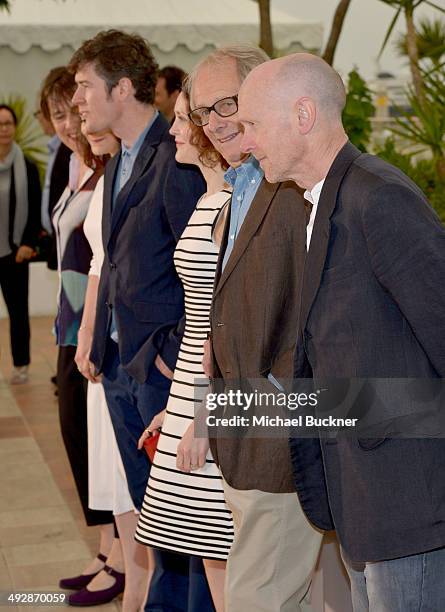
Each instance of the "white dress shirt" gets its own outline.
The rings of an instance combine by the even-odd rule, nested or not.
[[[314,185],[311,191],[306,190],[303,197],[312,204],[312,208],[308,224],[306,230],[306,238],[307,252],[309,249],[312,233],[319,200],[320,196],[325,180],[325,178],[320,181]]]

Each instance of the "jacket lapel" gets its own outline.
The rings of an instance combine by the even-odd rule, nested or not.
[[[213,289],[213,293],[215,294],[219,283],[222,271],[222,263],[224,258],[224,254],[227,247],[230,225],[230,219],[231,211],[232,199],[230,198],[223,234],[219,251],[220,254],[218,258]]]
[[[157,146],[168,129],[169,125],[163,117],[159,115],[149,130],[136,158],[130,178],[119,193],[113,206],[112,201],[114,184],[117,179],[116,173],[120,156],[116,163],[113,174],[113,180],[111,184],[110,202],[112,207],[111,222],[109,238],[111,238],[116,231],[118,231],[130,208],[138,205],[141,201],[132,202],[131,197],[131,193],[135,185],[150,163],[156,151]]]
[[[338,194],[343,179],[352,163],[361,155],[360,151],[348,141],[340,151],[334,161],[329,171],[321,192],[315,219],[309,250],[307,254],[304,269],[300,316],[301,330],[305,329],[308,317],[320,285],[328,248],[330,235],[330,219],[336,207]]]
[[[279,188],[280,184],[270,184],[264,178],[251,204],[250,208],[242,225],[238,236],[235,241],[233,250],[221,275],[215,289],[215,295],[219,293],[245,251],[251,240],[257,231],[276,193]],[[230,220],[228,215],[224,236],[223,245],[227,245],[227,236],[229,228]],[[224,251],[221,248],[221,255],[217,270],[218,275],[221,269]]]
[[[109,241],[111,233],[112,204],[113,190],[114,182],[117,168],[119,161],[120,155],[115,155],[107,164],[105,169],[104,184],[103,209],[102,226],[102,232],[103,244],[107,245]]]

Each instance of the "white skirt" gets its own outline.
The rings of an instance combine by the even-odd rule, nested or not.
[[[115,436],[102,384],[98,383],[94,384],[88,383],[87,405],[88,425],[88,461],[89,483],[89,507],[94,510],[111,510],[115,516],[130,511],[134,511],[134,506],[129,492],[125,473]]]

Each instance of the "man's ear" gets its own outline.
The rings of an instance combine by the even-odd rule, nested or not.
[[[122,77],[118,82],[114,89],[121,100],[124,100],[135,93],[134,87],[131,80],[126,77]]]
[[[301,134],[306,134],[310,132],[315,122],[316,118],[316,106],[314,100],[310,98],[306,97],[304,98],[299,98],[295,104],[295,111],[297,119],[297,123],[298,129]]]

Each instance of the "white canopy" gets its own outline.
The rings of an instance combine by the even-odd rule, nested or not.
[[[65,45],[75,49],[86,39],[92,37],[100,29],[115,27],[138,32],[165,54],[182,44],[191,52],[197,52],[208,46],[215,46],[239,41],[257,43],[259,38],[259,11],[257,3],[251,0],[27,0],[12,0],[11,13],[0,12],[0,46],[7,46],[17,53],[25,53],[34,45],[48,52],[56,51]],[[280,51],[296,45],[302,49],[315,50],[320,48],[322,40],[322,24],[303,22],[281,11],[271,8],[275,45]]]
[[[138,33],[148,40],[159,66],[176,65],[188,71],[216,47],[235,42],[259,43],[259,8],[255,0],[11,0],[11,14],[0,10],[0,99],[11,94],[18,94],[26,98],[28,111],[35,107],[37,94],[48,71],[55,66],[68,64],[75,49],[102,29],[115,28]],[[322,41],[322,24],[301,21],[283,12],[272,10],[272,20],[275,46],[283,54],[302,50],[319,51]]]

